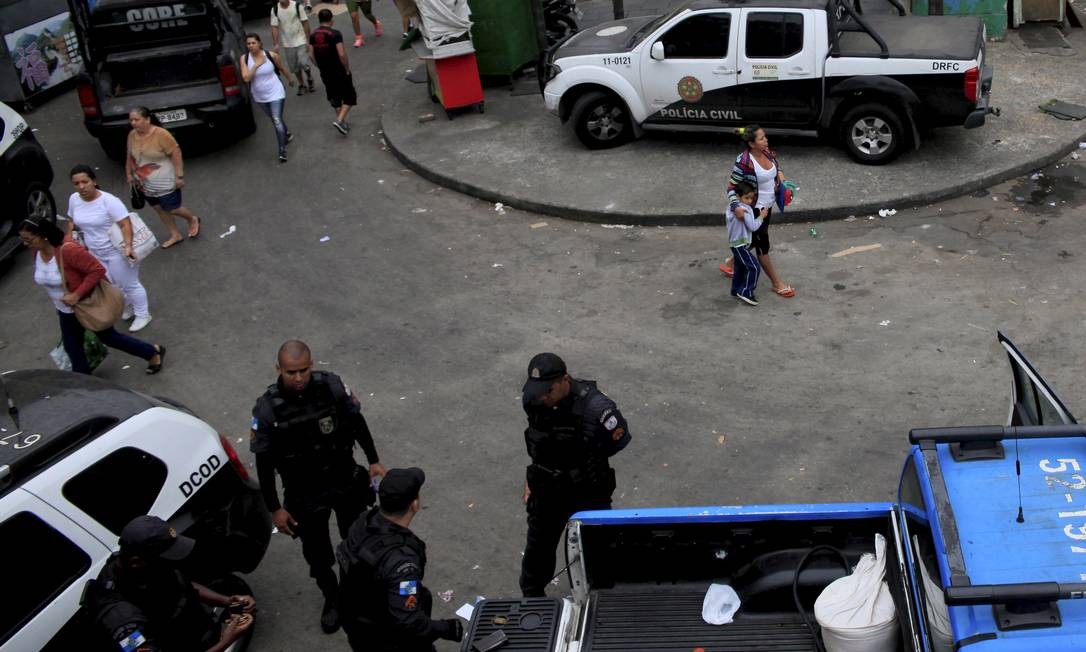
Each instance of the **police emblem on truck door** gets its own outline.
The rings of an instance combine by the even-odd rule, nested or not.
[[[679,81],[677,85],[677,90],[680,97],[686,102],[695,103],[701,100],[704,94],[702,83],[696,77],[690,76],[684,76]]]
[[[318,425],[321,433],[326,435],[332,433],[335,429],[335,425],[334,420],[332,416],[328,416],[323,418],[318,421]]]

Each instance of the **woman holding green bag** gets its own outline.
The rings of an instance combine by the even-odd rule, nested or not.
[[[50,296],[59,315],[63,346],[71,361],[73,372],[89,374],[91,370],[84,349],[84,328],[71,307],[90,294],[106,276],[106,269],[85,249],[72,241],[65,242],[63,232],[51,221],[27,218],[20,227],[19,236],[24,245],[35,252],[34,282],[43,287]],[[118,333],[112,326],[94,332],[102,344],[149,361],[146,373],[155,374],[162,370],[165,347],[148,343],[130,336]]]

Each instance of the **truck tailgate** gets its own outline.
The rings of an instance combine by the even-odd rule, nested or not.
[[[708,650],[733,651],[748,650],[797,652],[815,650],[813,638],[798,614],[754,614],[739,612],[732,623],[721,626],[708,625],[701,618],[702,603],[709,583],[668,587],[656,586],[639,589],[614,589],[593,591],[590,600],[590,617],[582,651],[588,652],[635,652],[640,650],[687,652],[699,647]]]

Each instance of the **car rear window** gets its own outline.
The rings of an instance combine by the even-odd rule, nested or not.
[[[4,642],[65,589],[82,576],[90,566],[91,559],[84,551],[62,534],[30,512],[20,512],[0,524],[0,559],[4,559],[9,572],[5,579],[5,607],[0,610],[0,643]]]
[[[63,486],[62,493],[67,500],[117,535],[130,520],[138,516],[147,514],[163,487],[167,476],[167,468],[164,462],[144,451],[131,447],[124,447],[113,452],[70,479]]]
[[[128,56],[141,53],[127,53],[122,57],[109,57],[104,63],[100,77],[101,91],[105,97],[119,97],[149,90],[161,90],[194,84],[218,81],[218,69],[215,56],[208,47],[197,51],[184,51],[158,56]]]

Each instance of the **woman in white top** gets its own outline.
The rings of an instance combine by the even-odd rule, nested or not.
[[[286,77],[290,86],[294,86],[294,79],[290,72],[282,66],[277,53],[264,50],[259,35],[251,33],[246,35],[246,45],[248,52],[240,56],[240,67],[244,81],[250,83],[251,95],[252,99],[271,119],[276,132],[280,162],[287,162],[286,146],[294,137],[283,120],[283,114],[286,94],[282,83],[279,78],[280,73]]]
[[[152,319],[149,311],[147,294],[139,279],[139,267],[132,245],[133,232],[128,210],[117,197],[100,189],[96,182],[96,174],[90,166],[80,164],[74,167],[69,175],[76,191],[70,196],[68,206],[69,230],[76,229],[82,234],[83,244],[106,269],[110,281],[123,293],[125,300],[124,319],[136,318],[129,327],[129,332],[136,332],[145,327]],[[109,236],[109,230],[116,223],[124,237],[121,250],[115,248]]]
[[[72,364],[72,372],[91,374],[84,347],[85,330],[71,308],[94,289],[105,274],[104,268],[93,256],[76,243],[65,242],[63,232],[52,221],[36,218],[29,218],[20,225],[19,234],[22,243],[33,251],[35,263],[34,280],[49,295],[59,316],[63,346]],[[120,350],[148,361],[147,374],[154,374],[161,371],[166,350],[164,346],[152,344],[118,332],[111,326],[95,333],[105,346]]]

